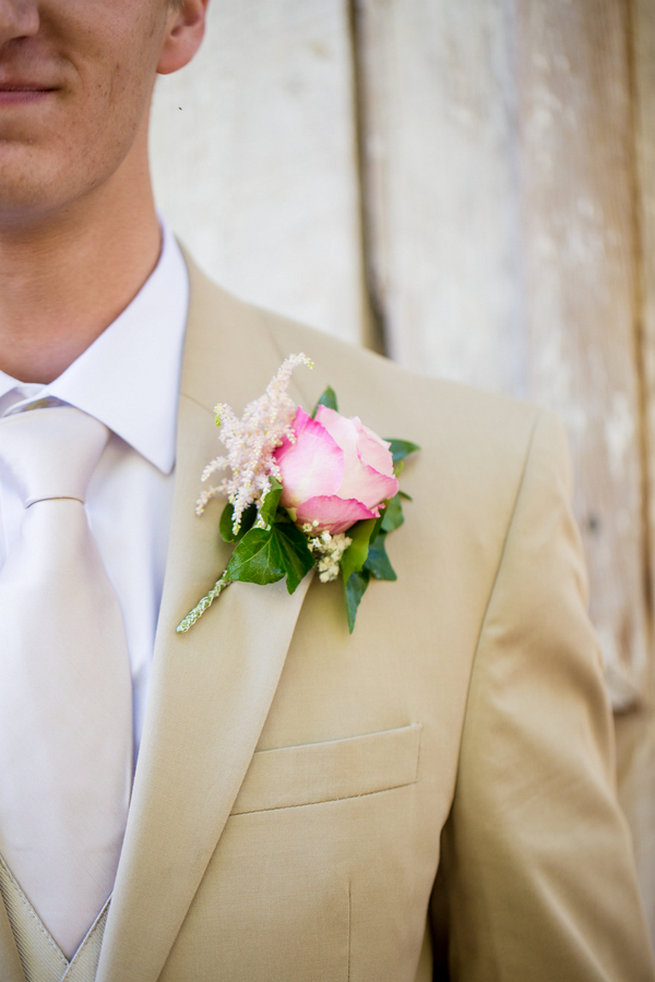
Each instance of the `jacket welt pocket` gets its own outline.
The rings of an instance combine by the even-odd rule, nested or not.
[[[403,727],[337,740],[265,750],[255,752],[250,766],[234,805],[232,815],[264,810],[286,808],[366,795],[412,784],[416,781],[422,724],[411,724]]]

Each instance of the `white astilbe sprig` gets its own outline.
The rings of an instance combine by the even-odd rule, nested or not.
[[[229,474],[218,483],[202,490],[196,505],[196,514],[201,515],[210,500],[217,496],[225,496],[233,507],[233,533],[238,533],[243,513],[251,504],[255,504],[259,512],[270,487],[270,477],[280,478],[280,473],[273,456],[275,450],[286,437],[293,439],[292,423],[297,407],[286,391],[293,370],[302,364],[313,369],[312,361],[302,352],[288,356],[268,385],[264,394],[247,405],[240,419],[228,404],[222,403],[215,407],[220,440],[226,448],[227,454],[214,458],[205,468],[201,478],[204,483],[213,475],[229,470]]]

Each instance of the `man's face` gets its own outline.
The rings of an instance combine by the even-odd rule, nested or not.
[[[147,118],[149,102],[160,57],[177,12],[164,0],[0,0],[0,227],[24,226],[72,205],[96,189],[117,180],[116,175],[147,166]]]

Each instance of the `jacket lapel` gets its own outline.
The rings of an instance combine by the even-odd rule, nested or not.
[[[192,290],[178,418],[178,449],[173,520],[148,705],[129,818],[97,975],[99,982],[122,978],[150,982],[159,974],[221,834],[250,761],[273,698],[309,578],[290,597],[283,582],[263,588],[249,584],[232,584],[187,635],[176,635],[175,626],[224,569],[231,550],[221,542],[216,530],[222,502],[213,502],[201,520],[193,513],[202,469],[221,449],[213,422],[212,404],[220,398],[238,407],[260,394],[282,359],[259,322],[254,324],[239,305],[192,272]]]
[[[2,898],[0,896],[0,978],[5,982],[25,982],[25,977],[9,920]]]

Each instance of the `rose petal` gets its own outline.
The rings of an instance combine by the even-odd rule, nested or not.
[[[346,531],[359,520],[378,517],[378,510],[369,510],[362,502],[355,499],[343,499],[336,495],[316,496],[305,501],[297,507],[296,523],[300,525],[317,521],[316,532],[328,531],[332,534],[336,534]]]
[[[321,424],[314,420],[299,407],[293,422],[293,428],[296,435],[295,443],[285,439],[275,452],[275,459],[280,469],[283,488],[281,499],[283,507],[297,507],[299,503],[316,494],[332,494],[337,491],[343,478],[344,468],[343,453],[334,440]]]
[[[396,494],[399,486],[398,481],[394,476],[390,477],[379,473],[372,467],[365,466],[358,462],[358,467],[347,468],[343,481],[338,490],[339,494],[350,497],[354,497],[363,502],[368,508],[373,508]]]
[[[391,455],[384,443],[379,437],[361,423],[357,417],[349,419],[326,407],[320,406],[315,417],[335,440],[344,452],[344,472],[342,481],[337,490],[344,499],[355,498],[371,509],[382,501],[394,496],[398,489],[398,483],[393,474],[393,464]],[[360,453],[361,440],[366,453],[370,453],[380,464],[382,471],[370,465],[366,458],[362,461]]]
[[[321,405],[317,408],[316,419],[334,439],[337,444],[344,452],[346,456],[356,455],[357,439],[357,430],[352,420],[325,406]]]
[[[382,439],[373,431],[362,423],[356,416],[353,421],[359,432],[358,447],[359,454],[363,464],[373,467],[379,473],[393,478],[393,458],[390,449],[390,444]]]

